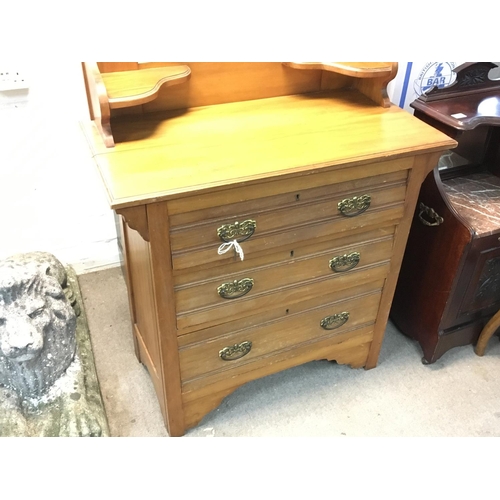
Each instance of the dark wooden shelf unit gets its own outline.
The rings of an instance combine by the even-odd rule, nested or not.
[[[427,177],[422,186],[416,208],[391,311],[391,319],[403,333],[417,340],[423,349],[423,363],[433,363],[452,347],[476,343],[482,328],[500,307],[500,80],[492,80],[489,76],[496,64],[488,62],[462,64],[456,70],[457,76],[454,84],[446,88],[435,88],[412,103],[416,117],[445,133],[458,142],[457,148],[442,155],[438,166]]]

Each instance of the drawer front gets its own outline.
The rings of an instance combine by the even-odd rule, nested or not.
[[[173,265],[176,269],[179,255],[184,252],[195,251],[208,246],[216,248],[225,242],[235,240],[241,243],[243,248],[250,252],[258,249],[258,245],[252,244],[256,241],[262,245],[266,242],[261,238],[268,235],[294,229],[299,240],[301,236],[301,228],[323,221],[345,227],[345,231],[358,226],[369,213],[379,212],[385,208],[404,203],[406,185],[399,185],[388,188],[372,188],[353,193],[347,193],[338,197],[281,209],[245,214],[235,212],[234,216],[227,218],[214,220],[204,223],[171,230],[171,246],[173,254]]]
[[[281,351],[274,355],[257,359],[252,365],[252,370],[248,370],[248,365],[241,365],[228,371],[220,371],[182,383],[182,397],[184,410],[185,422],[194,425],[199,422],[206,413],[217,406],[228,393],[247,382],[315,360],[334,360],[341,364],[347,364],[354,368],[360,368],[366,365],[373,336],[373,327],[369,326],[353,331],[305,344],[290,350]]]
[[[192,312],[177,315],[177,322],[178,334],[182,335],[191,331],[218,324],[226,323],[236,319],[259,315],[273,309],[285,311],[304,301],[309,301],[315,299],[320,303],[333,291],[344,291],[343,296],[349,296],[349,289],[361,283],[366,283],[385,278],[389,272],[390,264],[388,260],[362,269],[340,274],[333,278],[291,285],[252,297],[243,297],[238,300],[227,300],[220,305],[198,309]]]
[[[248,369],[252,370],[252,364],[259,359],[284,350],[299,347],[303,344],[342,334],[374,323],[378,311],[381,294],[378,290],[355,298],[333,303],[280,320],[233,334],[181,348],[179,352],[180,357],[181,377],[184,382],[218,371],[229,371],[242,365],[248,365]]]
[[[183,200],[174,200],[169,202],[170,228],[180,228],[210,220],[219,220],[233,218],[237,213],[240,218],[248,217],[259,212],[279,209],[287,207],[292,208],[301,204],[310,203],[321,199],[337,197],[343,198],[345,194],[357,192],[372,188],[405,184],[407,179],[407,171],[403,170],[370,177],[365,177],[339,183],[324,182],[313,188],[307,188],[308,184],[318,184],[322,175],[310,176],[300,179],[300,182],[283,182],[271,181],[257,187],[235,188],[219,192],[213,195],[203,195]],[[288,192],[271,195],[268,191],[273,184]],[[179,203],[184,211],[179,213]],[[243,201],[247,197],[251,198]]]
[[[287,260],[276,264],[247,269],[243,272],[231,273],[211,279],[186,285],[182,285],[175,288],[176,309],[180,315],[194,312],[198,309],[213,306],[222,308],[220,313],[230,300],[233,306],[244,300],[251,300],[260,295],[292,285],[296,285],[314,280],[327,279],[335,280],[346,273],[353,272],[390,259],[392,252],[393,240],[392,235],[376,241],[361,241],[345,247],[340,247],[307,255],[301,258]],[[360,234],[357,238],[362,239],[365,234]],[[330,286],[336,286],[334,280]]]
[[[273,252],[314,241],[319,242],[334,239],[349,234],[354,234],[366,231],[378,226],[398,224],[404,213],[404,205],[401,203],[379,210],[368,211],[357,217],[350,218],[346,217],[335,217],[330,220],[310,223],[299,228],[295,227],[278,232],[261,235],[255,235],[241,244],[244,254],[244,259],[249,261]],[[208,246],[172,254],[172,263],[174,272],[196,268],[205,268],[209,266],[226,266],[241,260],[233,249],[221,255],[218,251],[220,242]]]
[[[308,199],[305,190],[312,190],[329,186],[329,193],[333,189],[343,189],[349,191],[355,191],[360,187],[380,185],[406,179],[409,171],[413,166],[414,157],[407,157],[341,168],[334,168],[328,171],[323,170],[285,179],[281,178],[273,178],[238,186],[233,186],[229,189],[216,190],[207,193],[173,199],[168,201],[168,210],[172,227],[182,226],[196,221],[204,221],[208,217],[216,218],[230,216],[236,213],[253,212],[253,208],[249,209],[247,203],[257,202],[272,203],[281,196],[291,196],[290,200],[296,203],[296,194],[301,194],[300,198]],[[238,204],[243,208],[234,212],[227,212],[224,208],[233,204]],[[343,184],[341,188],[336,187]]]
[[[225,277],[246,273],[255,268],[271,267],[293,261],[310,257],[325,252],[330,252],[334,249],[348,249],[360,244],[364,244],[368,242],[374,242],[389,238],[393,239],[396,229],[396,225],[390,221],[379,227],[367,231],[353,232],[321,240],[315,239],[306,242],[302,241],[291,242],[289,246],[272,252],[263,252],[251,259],[244,259],[234,258],[223,265],[200,266],[184,270],[178,270],[173,273],[175,290],[191,286],[218,279],[223,281]]]
[[[405,186],[373,193],[370,207],[358,216],[344,216],[339,213],[338,204],[346,199],[326,202],[299,209],[296,218],[288,212],[278,211],[241,222],[235,221],[227,223],[219,222],[201,226],[195,230],[206,243],[197,247],[193,246],[197,238],[191,229],[183,234],[172,232],[172,263],[174,271],[210,265],[225,265],[239,259],[234,248],[227,248],[228,252],[220,254],[222,242],[217,233],[219,229],[228,226],[234,228],[236,222],[241,224],[251,220],[255,229],[251,229],[246,236],[242,237],[240,243],[245,259],[251,259],[287,246],[339,237],[349,233],[365,231],[380,225],[397,224],[404,214],[404,204]],[[298,216],[300,216],[301,225],[297,225]]]
[[[312,297],[307,300],[302,300],[293,304],[288,304],[284,307],[261,311],[257,314],[236,318],[226,323],[217,323],[210,325],[203,325],[203,328],[192,329],[192,331],[178,331],[178,347],[183,347],[213,340],[218,337],[230,335],[267,323],[286,319],[292,315],[296,316],[304,312],[352,297],[357,297],[376,290],[382,291],[385,281],[385,275],[388,267],[379,267],[372,268],[369,272],[362,273],[363,280],[357,280],[355,284],[347,289],[329,289],[323,295]]]

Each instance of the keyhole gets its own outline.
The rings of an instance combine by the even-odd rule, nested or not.
[[[294,255],[294,250],[290,251],[290,257],[293,257]]]
[[[300,194],[296,194],[296,201],[299,201],[300,199]]]
[[[286,314],[289,314],[289,309],[286,309]]]

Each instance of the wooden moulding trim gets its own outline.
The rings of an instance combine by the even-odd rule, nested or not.
[[[142,205],[133,207],[117,209],[116,213],[122,216],[129,228],[137,231],[145,241],[150,241],[146,207],[145,205]]]

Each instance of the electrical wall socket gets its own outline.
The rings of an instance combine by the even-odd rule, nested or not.
[[[11,70],[0,70],[0,91],[19,90],[24,89],[28,89],[29,87],[25,74],[21,71]]]

